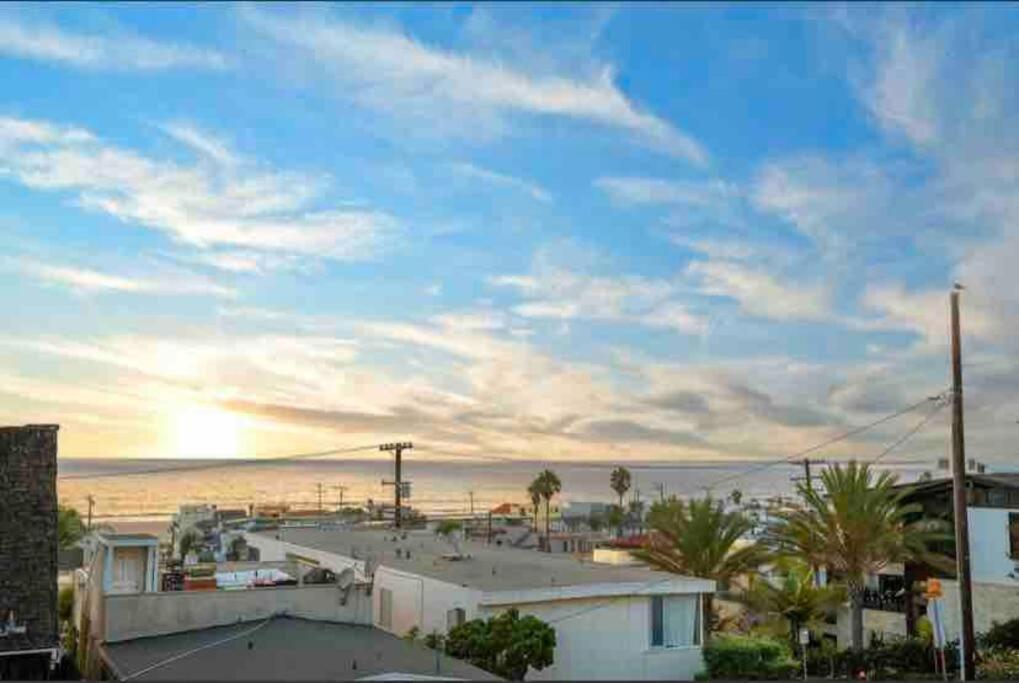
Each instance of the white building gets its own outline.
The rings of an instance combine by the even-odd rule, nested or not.
[[[542,671],[528,673],[528,680],[573,679],[692,679],[702,668],[701,594],[716,590],[713,581],[657,572],[641,566],[614,566],[579,561],[571,557],[490,545],[473,540],[459,543],[461,554],[450,544],[427,531],[349,530],[289,529],[282,541],[268,534],[246,533],[249,547],[258,547],[262,561],[290,560],[340,570],[349,566],[373,582],[372,621],[378,627],[401,637],[415,627],[421,634],[444,633],[464,620],[491,616],[512,607],[541,618],[556,629],[555,663]]]

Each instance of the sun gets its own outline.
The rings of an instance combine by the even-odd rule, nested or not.
[[[241,426],[239,418],[234,414],[214,407],[204,406],[189,406],[176,412],[173,425],[177,457],[185,458],[224,457],[237,457],[238,447]]]

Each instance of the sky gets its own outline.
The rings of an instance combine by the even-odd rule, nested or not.
[[[934,395],[948,388],[948,292],[961,282],[968,456],[990,463],[1013,464],[1019,427],[1019,86],[1019,7],[1006,4],[534,4],[147,5],[143,4],[3,4],[0,17],[0,274],[6,314],[0,324],[0,423],[59,423],[64,457],[228,457],[275,455],[411,439],[423,459],[482,455],[541,460],[682,461],[781,457]],[[819,453],[834,458],[875,456],[937,407],[931,404]],[[897,457],[934,460],[948,453],[948,410],[941,409],[898,449]]]

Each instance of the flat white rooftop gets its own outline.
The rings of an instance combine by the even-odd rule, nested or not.
[[[482,541],[460,541],[463,559],[450,559],[455,550],[451,544],[430,531],[420,530],[402,532],[368,529],[285,529],[281,540],[291,544],[333,553],[363,561],[371,556],[378,565],[486,592],[557,588],[598,584],[661,584],[666,590],[652,592],[714,592],[714,581],[657,571],[643,566],[612,566],[585,561],[566,555],[490,545]],[[274,532],[257,535],[275,538]]]

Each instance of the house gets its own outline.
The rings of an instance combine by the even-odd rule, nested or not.
[[[986,632],[995,621],[1005,621],[1019,615],[1019,473],[983,473],[966,474],[967,506],[975,631]],[[926,614],[926,602],[915,590],[916,584],[932,577],[941,579],[944,595],[946,636],[950,639],[957,638],[960,630],[958,583],[951,574],[917,563],[892,564],[869,578],[865,599],[864,623],[866,632],[888,635],[915,633],[918,618]],[[903,501],[920,505],[926,518],[942,519],[951,524],[953,517],[952,478],[940,478],[898,486],[909,491]],[[833,632],[841,643],[848,639],[849,611],[841,609]],[[948,541],[933,550],[954,557],[954,542]]]
[[[280,616],[257,621],[184,631],[165,635],[132,639],[109,644],[103,650],[103,670],[113,680],[165,681],[282,681],[397,680],[499,680],[495,676],[464,662],[430,650],[418,643],[412,643],[370,626]]]
[[[269,534],[246,533],[248,546],[258,548],[262,560],[294,560],[339,571],[349,567],[372,586],[372,621],[378,628],[400,637],[414,629],[423,634],[442,633],[467,620],[492,616],[513,607],[542,619],[557,631],[555,663],[542,671],[528,673],[528,680],[571,679],[692,679],[702,668],[701,596],[716,589],[713,581],[659,572],[640,566],[616,566],[582,561],[569,556],[536,552],[470,540],[445,541],[429,531],[396,531],[381,529],[300,529],[288,531],[284,542]]]
[[[21,427],[0,427],[0,679],[47,679],[58,658],[58,627],[57,604],[58,558],[56,473],[57,469],[57,425],[29,425]]]

